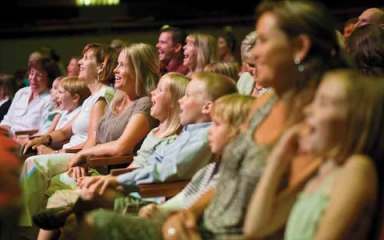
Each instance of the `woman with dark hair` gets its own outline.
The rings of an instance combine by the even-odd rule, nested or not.
[[[369,24],[356,28],[353,32],[348,39],[347,44],[347,50],[349,55],[356,66],[358,70],[364,74],[371,75],[380,76],[384,75],[384,27],[379,25]]]
[[[50,97],[49,90],[54,79],[60,75],[60,71],[56,63],[48,57],[42,57],[30,62],[28,68],[30,85],[29,87],[25,87],[17,91],[10,107],[0,124],[0,126],[9,130],[12,132],[24,130],[29,130],[34,129],[38,130],[42,127],[42,123],[50,108]]]
[[[302,119],[302,108],[311,101],[323,73],[329,69],[338,67],[344,63],[336,38],[335,25],[329,12],[321,6],[308,1],[280,1],[276,2],[266,1],[258,7],[258,17],[256,26],[257,38],[257,43],[254,49],[258,79],[263,86],[273,88],[275,93],[265,94],[256,99],[248,125],[242,133],[226,146],[222,159],[222,164],[219,171],[220,176],[215,191],[209,191],[204,195],[190,208],[173,215],[167,220],[162,229],[164,239],[176,239],[184,237],[194,237],[198,234],[204,239],[212,239],[222,237],[230,237],[243,234],[243,226],[248,204],[262,174],[269,153],[286,128]],[[308,167],[312,167],[312,162],[303,162],[300,171],[308,172]],[[291,173],[293,178],[302,178],[294,168]]]
[[[233,32],[232,31],[231,27],[226,27],[226,29],[224,29],[224,32],[220,34],[217,38],[218,55],[220,63],[221,62],[236,62],[235,55],[237,44],[236,38]]]
[[[3,119],[5,114],[7,113],[10,106],[12,102],[12,99],[14,95],[16,88],[16,83],[15,79],[12,75],[4,74],[0,74],[0,121]]]

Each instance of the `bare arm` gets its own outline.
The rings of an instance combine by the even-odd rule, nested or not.
[[[89,121],[88,130],[88,136],[86,141],[84,144],[83,149],[85,149],[96,145],[96,133],[98,125],[105,112],[106,106],[107,106],[107,102],[103,99],[101,98],[94,104],[91,110]]]
[[[330,202],[321,220],[314,239],[343,239],[351,228],[355,226],[357,222],[367,208],[375,204],[375,201],[377,193],[377,177],[374,164],[369,158],[361,155],[356,155],[349,158],[335,180],[333,187],[330,194]]]
[[[146,116],[141,113],[132,116],[125,128],[123,133],[117,140],[101,144],[96,145],[96,146],[85,149],[80,152],[83,156],[94,156],[111,155],[115,156],[122,155],[132,152],[134,148],[146,135],[150,130],[150,126]]]
[[[82,162],[86,157],[91,156],[103,156],[107,155],[114,156],[123,155],[127,153],[132,152],[134,148],[146,135],[150,130],[150,126],[146,116],[140,113],[132,116],[132,117],[126,126],[122,135],[117,140],[98,145],[81,150],[71,161],[70,166],[75,166]]]
[[[257,186],[251,200],[245,220],[244,227],[244,234],[247,239],[261,238],[269,235],[282,227],[288,218],[290,210],[295,200],[296,193],[288,191],[280,193],[278,193],[279,188],[285,173],[286,173],[292,160],[295,156],[297,151],[297,135],[299,130],[299,126],[296,126],[286,131],[268,158],[266,167],[258,185]]]
[[[51,124],[47,130],[47,133],[53,132],[55,129],[60,119],[62,114],[61,113],[57,113],[54,117]]]

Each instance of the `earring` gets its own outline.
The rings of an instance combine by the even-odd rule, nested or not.
[[[305,68],[303,64],[302,65],[301,61],[299,57],[296,57],[294,60],[294,62],[297,67],[298,72],[304,72]]]

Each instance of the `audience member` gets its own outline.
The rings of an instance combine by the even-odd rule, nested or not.
[[[10,106],[12,102],[12,99],[16,90],[16,84],[15,79],[12,75],[4,74],[0,74],[0,121],[3,119],[5,114],[7,113]]]
[[[229,77],[235,81],[237,80],[239,72],[239,66],[237,62],[219,62],[215,63],[209,64],[204,67],[204,71],[209,72],[213,72],[217,73],[222,74]]]
[[[236,38],[230,26],[227,26],[224,30],[217,38],[218,58],[220,62],[236,62],[235,55],[237,45],[236,42]]]
[[[80,71],[79,58],[77,57],[71,57],[68,63],[67,68],[67,76],[70,77],[78,77]]]
[[[183,65],[183,48],[185,41],[186,34],[182,29],[174,27],[169,27],[169,26],[161,29],[158,41],[156,45],[158,52],[160,63],[160,71],[162,75],[168,72],[178,72],[182,74],[188,74],[188,68]]]
[[[217,46],[215,38],[211,35],[198,33],[189,34],[186,38],[186,45],[183,47],[184,51],[184,57],[183,64],[188,67],[189,71],[188,75],[190,75],[194,72],[199,72],[203,71],[205,66],[209,64],[217,62]]]
[[[355,16],[354,18],[351,18],[346,21],[343,27],[343,35],[346,40],[347,40],[352,33],[358,20]]]
[[[372,24],[383,25],[384,23],[384,11],[378,8],[370,8],[366,10],[358,17],[358,20],[355,26],[355,28],[363,26],[368,24]]]

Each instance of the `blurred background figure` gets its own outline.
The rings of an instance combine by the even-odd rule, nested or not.
[[[356,28],[359,27],[369,24],[374,24],[383,25],[384,23],[384,11],[378,8],[370,8],[366,10],[358,17],[358,20],[355,26]]]
[[[221,34],[220,33],[217,39],[218,53],[219,61],[222,62],[236,62],[235,54],[237,45],[236,37],[232,31],[232,27],[228,26],[226,26]]]
[[[6,113],[7,113],[12,101],[13,96],[16,90],[16,82],[14,76],[6,74],[0,74],[0,121],[1,121]]]
[[[348,39],[349,37],[353,31],[356,23],[357,23],[358,19],[355,17],[353,18],[351,18],[346,21],[343,28],[343,35],[345,39]]]
[[[127,42],[121,39],[113,39],[110,43],[110,45],[109,46],[114,49],[115,49],[116,53],[119,54],[122,48],[123,48],[129,45]]]
[[[79,59],[81,58],[77,57],[73,56],[74,57],[71,57],[68,63],[67,68],[67,76],[70,77],[78,77],[80,70]]]

